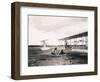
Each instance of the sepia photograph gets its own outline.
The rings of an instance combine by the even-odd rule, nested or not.
[[[48,66],[65,65],[73,65],[88,64],[88,18],[86,17],[67,16],[62,16],[44,15],[28,15],[28,65],[29,67],[34,66]]]

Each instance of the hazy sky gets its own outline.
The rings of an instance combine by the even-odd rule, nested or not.
[[[58,44],[57,43],[57,39],[63,38],[71,35],[77,34],[83,32],[88,31],[88,19],[84,17],[85,18],[81,17],[68,17],[52,16],[34,16],[30,15],[29,18],[29,28],[28,26],[29,30],[29,45],[41,45],[41,41],[47,39],[50,45]]]

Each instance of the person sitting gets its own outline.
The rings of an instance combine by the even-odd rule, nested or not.
[[[64,54],[63,48],[60,53],[60,54]]]
[[[51,54],[56,55],[57,53],[57,47],[56,49],[55,47],[53,52],[51,52]]]

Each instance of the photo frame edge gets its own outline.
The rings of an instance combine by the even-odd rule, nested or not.
[[[20,56],[20,21],[19,23],[20,19],[20,10],[19,5],[18,7],[16,3],[12,3],[11,6],[11,78],[16,80],[20,78],[20,58],[19,60]]]

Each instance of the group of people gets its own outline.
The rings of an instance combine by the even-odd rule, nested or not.
[[[56,55],[60,55],[65,54],[63,49],[60,50],[56,48],[54,48],[52,52],[51,53],[51,54]]]

